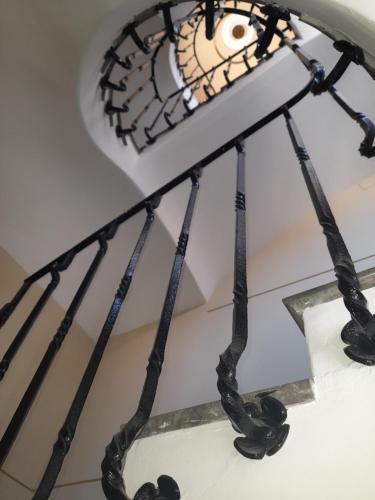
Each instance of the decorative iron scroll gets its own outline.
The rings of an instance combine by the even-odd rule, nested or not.
[[[167,291],[153,348],[150,355],[146,378],[136,413],[122,429],[119,433],[115,434],[111,442],[106,449],[105,457],[102,463],[102,488],[108,500],[130,500],[126,493],[122,473],[127,453],[136,438],[142,430],[150,417],[164,360],[164,356],[168,335],[186,252],[194,209],[199,187],[200,169],[192,173],[192,185],[183,223],[177,246]],[[158,489],[151,483],[144,484],[136,493],[134,500],[180,500],[180,493],[177,483],[168,476],[161,476],[158,480]]]
[[[338,92],[336,88],[332,86],[329,90],[330,94],[334,99],[349,116],[358,123],[364,132],[365,136],[359,147],[360,154],[368,158],[371,158],[375,156],[375,148],[374,144],[375,138],[375,125],[373,121],[365,114],[361,112],[354,110],[342,94]]]
[[[51,492],[73,440],[79,420],[82,411],[104,352],[121,308],[129,289],[141,254],[154,219],[154,210],[159,202],[159,198],[156,198],[153,203],[148,205],[146,220],[135,247],[104,324],[75,396],[64,423],[58,434],[58,438],[54,445],[52,454],[42,479],[32,500],[44,500],[48,498]]]
[[[344,40],[336,41],[333,45],[335,49],[343,53],[336,65],[323,81],[313,91],[315,94],[319,94],[328,90],[343,76],[349,66],[352,62],[358,65],[364,65],[364,54],[362,49]]]
[[[325,88],[336,102],[351,118],[357,122],[365,133],[365,138],[361,143],[359,149],[361,155],[370,158],[375,157],[375,148],[374,144],[375,138],[375,126],[373,121],[365,114],[354,110],[343,95],[337,91],[333,84],[331,86],[327,86],[327,81],[331,83],[334,79],[328,77],[324,81],[324,71],[322,67],[321,74],[321,78],[314,85],[311,90],[314,95],[321,94]],[[285,37],[283,43],[289,47],[297,56],[306,68],[310,70],[313,64],[317,64],[317,61],[309,55],[296,43]],[[323,80],[326,84],[323,88],[322,84]]]
[[[237,188],[235,205],[236,209],[235,254],[234,287],[234,297],[232,342],[220,357],[220,362],[217,368],[218,380],[218,388],[221,395],[222,405],[236,431],[245,435],[245,437],[239,437],[234,442],[236,449],[247,458],[261,459],[266,455],[273,455],[282,447],[289,433],[289,425],[284,423],[287,416],[287,411],[280,401],[268,395],[259,397],[259,404],[253,402],[245,403],[238,392],[238,384],[236,378],[236,369],[240,358],[246,347],[248,335],[247,291],[246,248],[246,211],[245,178],[245,154],[244,145],[241,140],[237,145],[238,158],[237,163]]]
[[[285,108],[284,113],[290,137],[296,154],[299,161],[306,184],[320,224],[326,237],[328,249],[331,257],[338,282],[338,289],[342,293],[345,305],[353,320],[345,326],[342,332],[342,340],[349,345],[343,350],[349,358],[362,364],[375,365],[375,320],[368,308],[366,299],[361,291],[359,282],[352,259],[345,244],[323,190],[321,186],[316,172],[305,147],[301,136],[289,110]]]
[[[262,13],[266,15],[267,19],[265,29],[258,42],[257,47],[254,54],[256,58],[261,58],[266,52],[271,43],[274,36],[277,32],[277,25],[280,20],[290,21],[290,15],[289,10],[273,2],[269,3],[271,4],[266,4],[260,9]]]

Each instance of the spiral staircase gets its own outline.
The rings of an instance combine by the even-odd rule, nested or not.
[[[220,352],[211,337],[202,357],[204,365],[211,354],[217,361],[217,387],[222,407],[218,433],[228,446],[232,429],[241,435],[234,440],[236,474],[227,481],[212,479],[219,470],[209,468],[210,485],[196,491],[163,474],[154,483],[131,484],[134,499],[227,498],[242,474],[251,469],[258,478],[253,485],[260,500],[262,482],[276,471],[272,465],[260,472],[262,464],[272,459],[280,467],[295,425],[299,430],[299,411],[292,410],[290,420],[280,385],[308,375],[306,343],[286,343],[285,352],[292,346],[306,362],[298,374],[286,366],[255,385],[245,384],[244,390],[266,389],[246,397],[240,394],[237,379],[255,372],[241,372],[238,364],[246,348],[248,336],[248,297],[258,297],[246,283],[249,257],[255,262],[250,272],[260,268],[267,244],[272,247],[312,206],[327,241],[328,250],[342,298],[338,302],[342,319],[329,343],[341,355],[339,367],[322,367],[314,338],[314,317],[306,315],[306,331],[316,384],[323,395],[315,418],[332,406],[329,392],[345,385],[348,369],[357,380],[365,374],[364,387],[369,388],[375,362],[375,330],[371,303],[362,292],[355,264],[372,259],[370,240],[364,240],[357,258],[352,259],[328,201],[373,174],[375,126],[367,109],[374,70],[372,13],[361,5],[350,7],[358,17],[355,29],[344,3],[322,2],[319,9],[309,1],[285,0],[284,5],[250,1],[154,2],[146,1],[121,3],[102,20],[105,6],[93,14],[94,31],[80,64],[78,99],[88,152],[108,168],[99,185],[108,185],[108,193],[90,194],[96,228],[90,235],[69,232],[77,213],[71,208],[64,235],[58,224],[60,206],[69,213],[69,202],[57,198],[48,215],[41,204],[44,217],[51,217],[53,229],[36,253],[35,246],[23,252],[20,226],[27,228],[28,213],[16,231],[10,223],[4,225],[8,248],[28,267],[45,258],[38,272],[30,273],[0,311],[0,323],[7,337],[0,363],[0,383],[12,392],[12,369],[33,333],[31,329],[54,296],[64,313],[31,375],[31,383],[21,378],[14,408],[10,408],[0,444],[1,472],[17,484],[7,498],[16,498],[21,486],[28,490],[17,498],[106,498],[114,500],[131,498],[125,485],[129,476],[138,481],[146,470],[153,474],[175,448],[160,430],[177,416],[164,416],[176,401],[170,394],[156,411],[164,415],[155,439],[148,423],[155,410],[154,405],[170,332],[178,314],[185,318],[207,303],[213,312],[228,306],[228,279],[234,254],[234,280],[232,337],[220,327]],[[95,480],[57,482],[60,474],[72,478],[80,460],[78,428],[109,348],[116,356],[116,334],[137,331],[158,321],[139,401],[126,407],[127,423],[119,427],[125,415],[116,414],[116,425],[105,425],[94,445],[103,447],[101,490]],[[42,472],[30,488],[5,469],[17,470],[17,446],[53,368],[69,342],[69,334],[78,321],[94,342],[62,418],[57,416],[56,440],[52,452],[38,467]],[[170,434],[189,460],[188,440],[208,442],[217,432],[199,427],[197,434]],[[65,137],[55,133],[65,116],[61,108],[61,119],[49,131],[66,155],[73,144],[76,131],[63,124]],[[39,296],[15,331],[12,320],[37,283],[41,285]],[[308,191],[289,200],[298,162]],[[63,44],[58,58],[49,56],[50,70],[37,68],[48,82],[64,57]],[[347,74],[353,75],[346,87],[357,89],[360,81],[362,92],[350,92],[357,100],[352,104],[342,91]],[[126,184],[127,211],[106,218],[121,200]],[[29,68],[12,55],[8,61],[16,76]],[[277,290],[278,285],[261,275],[262,295]],[[60,73],[54,85],[63,92],[76,92]],[[82,171],[82,185],[90,184],[90,176],[103,175],[94,165],[92,170]],[[332,146],[332,138],[342,130],[350,141]],[[333,156],[341,171],[325,169],[324,159]],[[249,228],[249,214],[262,214],[260,225]],[[176,370],[189,351],[189,342],[176,358]],[[167,452],[154,469],[158,448],[166,444]],[[110,397],[126,400],[126,390],[120,394],[121,383]],[[267,157],[270,163],[295,167],[266,170]],[[296,463],[298,454],[293,440],[289,457]],[[105,389],[100,391],[100,412],[105,411]],[[315,278],[313,261],[301,266]],[[233,498],[244,498],[243,486],[234,489]],[[186,328],[202,328],[193,315]],[[196,388],[186,405],[196,405]],[[288,274],[289,285],[304,282]],[[371,499],[370,487],[365,487],[361,497]],[[226,469],[225,459],[217,449],[218,462]],[[24,54],[24,47],[15,45],[14,53]],[[131,380],[138,367],[125,372]],[[27,29],[34,30],[31,12]],[[225,202],[234,198],[235,211]],[[264,222],[273,218],[276,230]],[[340,395],[336,407],[344,411]],[[148,350],[139,344],[134,353]],[[160,292],[160,280],[166,288],[165,295]],[[303,404],[303,414],[308,416],[309,408]],[[64,44],[75,43],[63,35]],[[86,293],[91,302],[85,311]],[[281,350],[275,343],[272,356]],[[334,371],[334,383],[326,385]],[[250,495],[252,485],[244,480]],[[124,469],[128,451],[131,459]],[[104,283],[97,287],[97,275]],[[371,413],[372,405],[362,411]]]

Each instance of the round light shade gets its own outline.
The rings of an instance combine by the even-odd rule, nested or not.
[[[226,16],[223,22],[221,33],[224,44],[229,48],[238,51],[248,45],[254,40],[256,36],[254,28],[248,24],[249,20],[247,17],[236,14],[231,14]]]

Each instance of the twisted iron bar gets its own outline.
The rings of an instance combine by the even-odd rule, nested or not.
[[[261,58],[266,52],[272,41],[273,37],[277,31],[277,25],[280,20],[290,21],[290,15],[289,10],[273,2],[262,7],[260,10],[263,14],[268,15],[264,32],[260,36],[258,44],[254,54],[257,59]]]
[[[32,328],[39,315],[48,301],[53,292],[59,284],[60,278],[59,272],[54,268],[51,272],[51,280],[50,282],[43,292],[32,310],[28,316],[15,337],[8,348],[0,362],[0,381],[3,379],[13,359]]]
[[[141,254],[152,225],[154,221],[154,210],[159,203],[160,198],[155,197],[154,201],[147,206],[147,217],[133,252],[106,319],[75,396],[64,423],[58,434],[58,438],[53,447],[52,454],[41,481],[35,494],[32,500],[44,500],[48,499],[62,466],[65,458],[69,451],[80,417],[102,357],[116,321],[122,305],[127,295]]]
[[[111,442],[106,448],[105,457],[102,463],[102,485],[106,498],[110,500],[130,500],[126,493],[122,473],[127,453],[136,438],[140,433],[150,417],[164,360],[164,355],[176,298],[184,262],[195,204],[199,188],[199,182],[200,170],[195,170],[191,176],[192,186],[177,246],[167,291],[153,347],[149,359],[146,376],[142,392],[136,412],[119,433],[115,434]],[[158,480],[158,489],[151,483],[144,484],[136,493],[134,500],[180,500],[180,493],[177,483],[168,476],[161,476]]]
[[[353,262],[336,222],[315,170],[295,122],[289,110],[285,107],[284,114],[289,134],[305,180],[316,214],[327,240],[327,245],[333,264],[338,283],[338,288],[343,296],[344,303],[351,316],[352,320],[344,328],[341,335],[344,342],[349,345],[344,349],[345,354],[353,360],[366,365],[375,365],[375,320],[368,308],[367,301],[362,293]]]
[[[0,442],[0,465],[2,465],[7,457],[12,446],[42,385],[51,365],[62,345],[69,331],[78,310],[86,293],[107,250],[107,245],[106,240],[114,236],[114,232],[112,227],[106,233],[99,238],[99,248],[70,305],[56,333],[52,339],[43,357],[12,418]],[[59,272],[65,270],[70,264],[74,257],[74,253],[72,251],[61,265],[55,266],[52,272],[53,278],[43,295],[49,296],[56,287],[59,282]],[[51,286],[51,290],[47,289]]]
[[[361,112],[354,110],[343,95],[337,91],[338,90],[332,85],[326,89],[340,107],[354,120],[360,125],[365,134],[365,137],[361,143],[359,149],[361,155],[370,158],[375,157],[375,148],[374,144],[375,138],[375,124],[368,116]],[[296,43],[284,36],[283,43],[286,45],[294,52],[302,63],[307,69],[311,70],[312,65],[318,62],[308,54]],[[322,84],[323,81],[327,82],[333,79],[320,79],[320,81],[313,86],[312,93],[316,95],[323,93]]]
[[[235,448],[245,457],[255,459],[261,459],[266,455],[273,455],[282,447],[289,433],[289,425],[284,424],[287,414],[285,407],[277,400],[269,395],[260,397],[258,402],[245,403],[238,392],[238,383],[236,379],[236,370],[238,362],[246,347],[248,335],[248,318],[247,305],[248,301],[247,286],[246,255],[246,206],[245,183],[245,152],[243,140],[236,143],[237,151],[237,189],[235,201],[236,214],[234,287],[233,293],[234,297],[232,340],[230,344],[221,356],[217,369],[218,379],[217,385],[221,396],[222,405],[236,431],[246,436],[235,439],[234,444]]]
[[[237,145],[239,141],[244,140],[259,130],[278,117],[283,114],[284,108],[282,105],[260,120],[213,151],[205,157],[147,197],[96,231],[32,275],[27,278],[28,282],[32,283],[49,273],[54,269],[58,271],[64,270],[72,261],[76,255],[93,243],[97,242],[105,234],[109,235],[114,234],[117,228],[126,221],[143,210],[148,209],[149,205],[154,203],[154,200],[161,197],[172,190],[186,180],[197,176],[197,170],[203,169],[217,159]],[[19,420],[18,417],[22,417],[26,412],[39,388],[39,384],[43,379],[43,375],[47,370],[49,361],[49,357],[46,362],[42,362],[27,391],[17,411],[17,420],[12,420],[12,425]],[[321,76],[320,67],[317,63],[311,66],[311,77],[308,83],[295,95],[287,101],[286,106],[292,107],[307,95]],[[82,397],[86,394],[81,392],[75,401],[77,405],[84,404]],[[184,244],[184,238],[182,237],[178,247],[180,252]],[[53,351],[50,356],[55,356]]]
[[[2,328],[5,324],[22,299],[31,287],[32,283],[31,281],[26,279],[22,285],[11,300],[3,306],[0,310],[0,328]]]

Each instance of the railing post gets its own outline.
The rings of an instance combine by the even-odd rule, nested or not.
[[[110,500],[130,500],[126,494],[122,473],[126,454],[130,447],[149,419],[155,398],[159,379],[164,359],[164,355],[174,308],[177,293],[184,262],[195,204],[199,188],[200,169],[192,171],[191,177],[192,181],[191,191],[185,214],[173,264],[167,291],[154,344],[149,359],[146,378],[136,413],[122,429],[113,438],[110,444],[106,447],[105,457],[102,463],[102,485],[106,498]],[[160,476],[158,480],[158,490],[152,483],[147,483],[140,488],[134,498],[148,500],[154,498],[169,500],[180,500],[180,494],[178,486],[174,480],[168,476]]]
[[[359,151],[361,155],[366,157],[371,158],[375,156],[375,148],[374,144],[375,138],[375,125],[373,121],[365,114],[361,112],[354,110],[342,94],[337,91],[335,87],[332,86],[328,91],[333,98],[346,113],[354,120],[358,123],[364,132],[365,136],[359,147]]]
[[[136,30],[136,25],[135,23],[131,23],[126,27],[129,36],[130,36],[135,44],[143,53],[148,54],[151,50],[149,46],[145,41],[141,39]]]
[[[340,52],[342,52],[342,55],[337,63],[330,73],[327,76],[324,81],[321,82],[320,85],[314,88],[314,94],[319,94],[328,90],[343,76],[348,67],[352,62],[358,65],[363,65],[364,61],[364,54],[362,49],[344,40],[334,42],[334,48]]]
[[[66,417],[65,421],[58,434],[58,438],[53,447],[53,451],[43,477],[32,500],[46,500],[49,496],[51,492],[73,440],[79,420],[81,414],[109,339],[121,308],[129,289],[141,254],[154,220],[154,210],[161,199],[155,197],[154,200],[147,205],[147,217],[137,242],[106,319],[94,349],[80,383],[71,406]]]
[[[53,292],[58,285],[60,280],[59,272],[54,268],[51,272],[51,281],[45,289],[15,337],[0,362],[0,381],[3,379],[12,361],[31,329]]]
[[[22,299],[28,291],[33,283],[33,282],[29,280],[25,280],[20,288],[14,296],[11,301],[5,304],[0,311],[0,328],[2,328],[7,321]]]
[[[16,438],[39,391],[51,365],[65,338],[68,333],[74,318],[102,259],[106,252],[107,246],[106,239],[113,236],[109,228],[105,236],[99,238],[100,247],[69,307],[56,333],[50,343],[33,377],[20,402],[0,442],[0,465],[3,464]],[[74,253],[70,252],[62,263],[54,268],[55,273],[66,269],[74,257]],[[55,281],[58,280],[58,274],[56,274]]]
[[[351,118],[357,122],[365,133],[365,137],[361,143],[359,149],[361,155],[370,158],[375,157],[375,148],[374,144],[375,136],[375,126],[373,121],[368,116],[361,112],[356,111],[352,107],[341,93],[339,93],[332,83],[332,82],[337,79],[329,76],[324,80],[324,71],[319,62],[310,56],[296,43],[284,37],[283,42],[286,45],[294,52],[305,67],[311,71],[313,66],[321,66],[320,72],[320,76],[312,88],[312,93],[315,95],[319,94],[323,92],[323,88],[328,91],[335,101]]]
[[[206,37],[208,40],[212,40],[214,35],[215,15],[215,9],[214,0],[206,0],[205,5],[206,3],[206,11],[205,15],[206,23],[205,34],[206,32]]]
[[[164,22],[167,34],[169,39],[171,43],[175,43],[176,41],[176,37],[174,25],[172,20],[171,11],[171,5],[168,1],[167,3],[161,3],[160,6],[161,9],[163,14]]]
[[[262,13],[268,16],[265,29],[262,35],[259,40],[258,45],[256,49],[254,54],[256,58],[260,58],[266,53],[268,48],[271,43],[277,27],[279,20],[290,21],[290,15],[289,10],[273,2],[269,4],[265,5],[260,9]]]
[[[279,401],[268,395],[262,395],[257,402],[245,403],[238,392],[238,383],[236,379],[236,370],[238,362],[246,347],[248,336],[247,288],[246,249],[246,206],[245,183],[245,152],[243,140],[239,140],[236,145],[237,153],[237,188],[235,200],[236,216],[234,285],[232,342],[220,357],[220,361],[217,368],[218,380],[218,388],[221,395],[222,405],[236,431],[246,436],[235,439],[234,444],[235,448],[246,458],[260,459],[266,455],[273,455],[282,447],[288,435],[290,425],[284,424],[287,416],[287,411]]]
[[[327,244],[338,282],[338,289],[342,293],[345,305],[353,320],[345,326],[341,335],[344,342],[349,345],[343,350],[349,358],[362,364],[375,365],[375,320],[368,308],[366,299],[362,293],[353,262],[336,222],[315,170],[298,129],[288,109],[284,108],[284,113],[289,134],[296,154],[318,219],[327,240]]]

